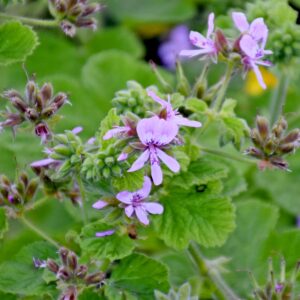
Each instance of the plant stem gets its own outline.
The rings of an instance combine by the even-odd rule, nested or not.
[[[82,181],[80,177],[80,175],[77,176],[77,181],[79,188],[81,196],[81,205],[80,205],[82,212],[83,219],[83,223],[86,224],[88,223],[88,216],[86,208],[86,198],[85,189]]]
[[[216,112],[220,110],[221,109],[225,98],[225,94],[226,92],[232,76],[234,64],[232,63],[228,63],[225,75],[223,81],[223,83],[220,89],[218,95],[217,93],[217,97],[214,102],[213,100],[212,106],[213,104],[213,108]]]
[[[213,149],[201,146],[200,150],[201,149],[204,152],[215,155],[240,162],[244,162],[254,164],[256,164],[256,161],[251,159],[246,158],[242,156],[238,156],[228,153],[225,152],[220,150]]]
[[[271,100],[270,115],[270,123],[273,125],[279,118],[282,113],[285,102],[286,101],[287,91],[289,83],[289,73],[283,70],[281,74],[280,75],[279,82],[277,86],[276,90],[275,90]]]
[[[190,254],[194,261],[198,269],[199,273],[203,276],[208,277],[211,281],[214,291],[219,300],[240,300],[240,298],[235,295],[233,291],[229,288],[219,273],[215,272],[210,272],[209,268],[206,263],[196,244],[193,242],[191,242],[188,249],[189,254]]]
[[[52,244],[53,245],[57,248],[61,247],[60,246],[60,245],[44,232],[40,229],[35,226],[37,225],[35,225],[24,216],[23,215],[20,219],[24,225],[25,225],[34,232],[45,240]]]
[[[23,23],[34,26],[49,27],[58,27],[59,25],[58,21],[56,20],[48,20],[38,19],[26,17],[19,16],[6,14],[7,13],[1,13],[0,11],[0,18],[11,19],[13,19],[21,21]]]
[[[197,96],[197,93],[200,86],[203,85],[203,84],[205,77],[207,74],[209,68],[209,64],[207,61],[203,67],[202,71],[200,75],[197,79],[193,87],[192,94],[193,96]]]

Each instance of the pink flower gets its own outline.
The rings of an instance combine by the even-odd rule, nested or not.
[[[105,207],[109,205],[108,203],[102,200],[98,200],[98,201],[94,203],[92,207],[99,210],[104,208]]]
[[[180,52],[180,56],[192,57],[200,55],[203,55],[203,58],[211,58],[213,62],[217,62],[218,49],[214,41],[211,37],[213,33],[214,29],[214,15],[215,14],[211,13],[208,18],[208,28],[206,37],[199,33],[194,31],[191,31],[189,36],[191,43],[195,46],[202,49],[198,50],[184,50]]]
[[[103,136],[103,140],[107,140],[113,138],[113,137],[122,138],[127,138],[132,137],[136,135],[136,123],[128,118],[124,118],[123,120],[124,126],[114,126],[114,128],[106,132],[107,133]]]
[[[172,157],[165,153],[162,149],[169,144],[174,140],[178,132],[178,126],[174,122],[170,122],[159,118],[156,116],[154,117],[140,120],[137,126],[137,133],[141,143],[141,147],[143,148],[143,152],[136,161],[132,165],[128,172],[133,172],[142,168],[148,160],[150,161],[151,171],[151,175],[153,179],[155,185],[161,184],[163,179],[162,170],[160,164],[160,159],[172,172],[177,172],[180,170],[180,166],[178,162]]]
[[[264,81],[261,73],[259,69],[258,65],[269,66],[273,65],[269,62],[263,60],[264,55],[268,55],[273,53],[269,50],[265,50],[259,47],[259,44],[249,35],[245,35],[241,38],[240,43],[240,47],[244,54],[242,58],[242,64],[243,62],[245,72],[247,72],[251,69],[253,70],[255,74],[260,85],[265,89],[266,85]]]
[[[168,97],[168,101],[166,101],[157,96],[155,92],[150,90],[148,90],[148,96],[149,96],[155,101],[160,104],[165,111],[166,111],[166,115],[165,120],[173,122],[179,126],[182,125],[182,126],[195,127],[200,127],[203,125],[199,122],[190,120],[181,116],[177,110],[174,110],[170,102],[170,96]]]
[[[98,237],[104,237],[112,235],[116,232],[115,231],[114,229],[109,229],[111,230],[108,230],[100,232],[96,232],[95,236]]]
[[[151,191],[151,182],[150,178],[145,176],[144,179],[144,183],[142,189],[134,192],[123,191],[117,194],[116,197],[119,201],[123,203],[125,208],[125,213],[130,219],[134,214],[142,224],[147,225],[149,224],[148,214],[163,214],[163,207],[161,204],[153,202],[148,202],[142,201],[148,197]]]
[[[262,49],[263,48],[265,47],[268,35],[268,29],[264,22],[263,18],[257,18],[253,20],[251,24],[249,24],[245,15],[245,14],[237,12],[233,12],[232,14],[232,18],[238,30],[243,34],[247,34],[251,36],[257,43],[261,44]]]

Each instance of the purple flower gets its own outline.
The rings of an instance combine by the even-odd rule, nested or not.
[[[170,102],[170,96],[168,96],[168,101],[166,101],[157,96],[154,91],[148,90],[148,96],[149,96],[155,101],[160,104],[165,111],[166,113],[165,120],[173,122],[179,126],[182,125],[182,126],[195,127],[200,127],[203,125],[199,122],[190,120],[181,116],[177,110],[174,110]]]
[[[114,128],[106,132],[107,133],[103,136],[103,140],[107,140],[113,138],[113,137],[122,138],[127,138],[132,137],[136,135],[136,122],[128,118],[124,118],[123,120],[124,126],[114,126]]]
[[[280,283],[277,283],[275,286],[275,292],[277,293],[281,293],[284,287],[284,285]]]
[[[217,61],[218,50],[216,45],[213,39],[211,38],[214,30],[214,14],[210,12],[208,19],[208,29],[206,37],[199,33],[194,31],[191,31],[189,37],[192,44],[197,47],[201,49],[199,50],[184,50],[180,52],[180,56],[192,57],[200,55],[203,55],[203,59],[209,58],[213,60],[212,61],[216,63]]]
[[[46,123],[41,122],[35,126],[35,134],[41,138],[41,142],[44,143],[46,143],[51,137],[51,132],[48,127]]]
[[[115,231],[114,229],[109,229],[111,230],[108,230],[100,232],[96,232],[95,236],[98,237],[104,237],[112,235],[116,232]]]
[[[264,22],[263,18],[258,18],[254,20],[251,24],[249,24],[245,15],[245,14],[237,12],[233,12],[232,14],[232,18],[238,30],[243,34],[247,34],[251,36],[257,43],[261,44],[261,48],[265,47],[268,35],[268,29]]]
[[[151,182],[150,178],[145,176],[144,179],[144,183],[142,189],[134,192],[123,191],[117,194],[116,198],[124,204],[125,210],[125,214],[131,219],[134,214],[142,224],[147,225],[149,224],[148,213],[153,214],[163,214],[163,207],[161,204],[153,202],[144,202],[143,200],[147,198],[151,191]]]
[[[265,50],[262,48],[260,48],[258,42],[253,39],[250,35],[244,35],[241,39],[239,44],[241,49],[242,50],[244,55],[242,58],[242,64],[243,62],[245,72],[247,72],[251,69],[253,70],[255,74],[260,85],[265,89],[266,85],[264,81],[261,73],[259,69],[258,65],[269,66],[272,64],[268,61],[264,61],[263,59],[264,55],[268,55],[273,53],[269,50]]]
[[[166,67],[170,69],[174,69],[176,64],[177,55],[179,54],[181,50],[188,49],[192,49],[192,47],[189,40],[189,31],[187,26],[183,25],[179,25],[172,29],[169,36],[169,40],[161,44],[161,45],[158,50],[158,54],[161,60]]]
[[[59,161],[51,158],[47,158],[45,159],[41,159],[43,160],[36,161],[30,164],[31,167],[34,168],[38,168],[47,167],[54,164],[55,165],[60,163]]]
[[[136,161],[132,165],[128,172],[133,172],[137,170],[141,169],[148,160],[150,161],[151,169],[151,175],[153,179],[155,185],[161,184],[163,179],[162,170],[160,164],[160,159],[171,171],[176,172],[180,171],[180,166],[178,162],[172,157],[165,153],[162,149],[169,144],[174,140],[178,132],[178,126],[174,122],[170,122],[159,118],[156,115],[155,117],[139,120],[137,127],[137,133],[139,138],[141,142],[141,147],[143,148],[143,152]]]
[[[72,129],[72,133],[76,135],[83,131],[83,127],[78,126]]]
[[[33,263],[35,268],[46,268],[47,266],[47,262],[44,260],[42,260],[38,258],[33,257],[33,259],[32,257]]]

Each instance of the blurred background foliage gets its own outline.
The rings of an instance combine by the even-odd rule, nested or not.
[[[38,83],[48,81],[52,82],[56,91],[63,91],[69,94],[72,104],[62,109],[63,120],[56,125],[55,132],[59,132],[79,125],[84,127],[82,137],[90,138],[98,128],[101,120],[110,108],[112,99],[116,91],[125,88],[127,80],[137,80],[145,87],[152,84],[159,84],[148,63],[152,59],[158,66],[162,63],[158,55],[159,44],[166,41],[171,30],[178,24],[185,24],[191,29],[202,32],[205,28],[208,13],[212,11],[217,15],[217,24],[228,28],[230,12],[235,9],[240,10],[246,9],[252,13],[252,19],[262,12],[251,9],[251,4],[260,2],[237,0],[151,0],[105,0],[105,12],[99,17],[100,29],[93,33],[85,30],[80,31],[74,39],[68,38],[58,30],[36,29],[39,39],[39,45],[26,62],[25,68],[29,74],[35,73]],[[236,204],[237,224],[236,229],[224,246],[211,250],[203,250],[206,256],[212,259],[219,256],[226,256],[231,260],[223,266],[230,272],[223,274],[229,283],[244,296],[252,289],[251,281],[246,271],[252,270],[260,282],[266,278],[267,260],[271,254],[279,263],[280,254],[285,256],[289,270],[299,260],[300,230],[297,226],[297,218],[300,214],[300,152],[290,160],[291,173],[277,170],[260,172],[256,167],[236,162],[232,165],[230,186],[226,187],[232,194]],[[239,116],[246,119],[249,125],[253,126],[256,114],[268,114],[271,98],[278,81],[280,70],[277,66],[263,73],[268,86],[266,91],[261,90],[252,73],[244,80],[235,78],[228,92],[228,98],[232,97],[238,101],[237,112]],[[30,133],[21,132],[14,138],[9,131],[1,132],[0,157],[0,172],[14,178],[15,171],[27,166],[31,162],[42,157],[42,147],[39,140]],[[54,237],[64,239],[64,233],[80,226],[70,203],[61,204],[53,198],[48,203],[31,213],[31,218]],[[170,276],[173,283],[179,285],[196,275],[192,265],[179,253],[170,250],[159,241],[150,238],[139,247],[149,249],[161,257],[171,270]],[[5,241],[1,240],[0,261],[7,259],[17,252],[24,245],[38,239],[32,232],[26,230],[17,222],[11,222]],[[296,59],[291,66],[292,74],[284,114],[292,128],[300,126],[300,108],[299,61]],[[24,1],[16,1],[2,0],[0,5],[12,14],[45,18],[49,17],[46,0]],[[26,75],[20,63],[7,66],[0,66],[0,91],[12,88],[22,90],[26,82]],[[280,0],[286,8],[278,12],[277,20],[288,16],[296,21],[300,7],[300,1],[293,0],[288,3]],[[202,63],[193,61],[183,64],[190,81],[194,82]],[[203,143],[218,148],[218,142],[214,140],[218,129],[210,127],[203,138]],[[223,66],[213,67],[209,75],[209,82],[214,82],[223,72]],[[174,72],[161,68],[161,72],[168,82],[174,83]],[[230,146],[226,146],[224,150],[233,153],[237,152]],[[275,12],[262,11],[269,16],[274,16]],[[5,101],[0,101],[1,108],[5,107]],[[271,30],[279,29],[276,23]],[[234,176],[237,169],[241,176]],[[72,231],[68,236],[72,239]],[[246,149],[247,143],[241,148]]]

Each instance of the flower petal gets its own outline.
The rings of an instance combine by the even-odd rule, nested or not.
[[[194,50],[184,50],[180,51],[179,55],[181,56],[192,57],[205,54],[211,53],[213,51],[209,48],[204,48],[206,49]]]
[[[193,127],[197,128],[202,126],[202,124],[200,122],[196,121],[190,120],[181,116],[176,116],[174,117],[174,121],[175,121],[177,125],[187,126],[189,127]]]
[[[128,172],[133,172],[142,168],[149,158],[149,151],[147,148],[137,159],[132,165],[130,169],[129,168]]]
[[[106,132],[107,133],[103,136],[103,140],[107,140],[117,136],[118,135],[122,133],[124,133],[130,130],[131,129],[125,126],[119,126],[117,127]]]
[[[135,212],[137,217],[139,221],[145,225],[148,225],[149,223],[148,215],[146,211],[145,211],[143,207],[139,206],[135,208]]]
[[[207,38],[209,38],[213,32],[214,30],[214,13],[210,13],[208,17],[208,25]]]
[[[125,213],[129,218],[133,216],[132,215],[134,211],[134,209],[132,205],[130,205],[125,208]]]
[[[157,149],[157,154],[158,156],[169,169],[174,172],[179,172],[180,168],[180,166],[176,159],[168,155],[163,151],[159,149]]]
[[[251,58],[254,59],[256,58],[256,55],[258,51],[258,45],[256,41],[249,35],[245,35],[241,38],[240,42],[240,46],[244,53]]]
[[[128,154],[124,152],[123,152],[118,156],[117,161],[122,161],[127,159],[128,158]]]
[[[168,102],[162,99],[158,96],[157,96],[155,92],[149,89],[147,89],[147,93],[149,97],[151,97],[154,101],[158,103],[164,107],[168,105]]]
[[[263,79],[263,77],[260,71],[258,66],[254,63],[251,64],[251,65],[254,72],[259,83],[263,89],[266,89],[266,85]]]
[[[155,185],[160,185],[162,183],[163,179],[162,171],[160,166],[159,163],[155,163],[151,165],[151,174],[153,181]]]
[[[127,191],[121,191],[123,192],[119,192],[116,196],[117,199],[122,202],[126,204],[131,204],[132,202],[132,193]]]
[[[146,211],[147,211],[152,214],[162,214],[164,209],[162,205],[158,203],[153,202],[149,202],[147,203],[143,203],[144,208],[145,206]]]
[[[249,33],[257,42],[262,42],[262,48],[264,48],[267,40],[268,34],[268,29],[264,22],[263,18],[257,18],[250,24]]]
[[[232,18],[236,27],[239,31],[243,33],[249,29],[249,24],[247,20],[246,15],[244,13],[234,12],[232,14]]]
[[[161,145],[166,145],[173,141],[173,140],[176,136],[178,132],[178,127],[176,123],[171,120],[169,120],[159,119],[156,123],[153,139],[153,141],[154,141]]]
[[[76,135],[79,133],[83,131],[83,127],[78,126],[79,127],[75,127],[73,130],[72,128],[72,133]]]
[[[99,200],[93,204],[92,207],[99,210],[109,205],[107,202],[100,200]]]
[[[144,199],[148,197],[151,191],[152,183],[149,177],[148,176],[144,176],[144,183],[142,189],[141,189],[136,192],[136,194],[139,194],[142,199]]]
[[[43,160],[36,161],[32,163],[31,164],[30,166],[34,168],[38,168],[47,166],[54,163],[57,163],[58,161],[51,158],[47,158],[45,159],[41,159]]]
[[[108,230],[100,232],[96,232],[95,236],[98,237],[104,237],[109,236],[115,233],[115,230],[111,229],[112,230]]]
[[[191,31],[189,35],[189,38],[191,42],[193,45],[198,47],[201,48],[205,45],[206,41],[206,38],[201,34],[199,32]]]

